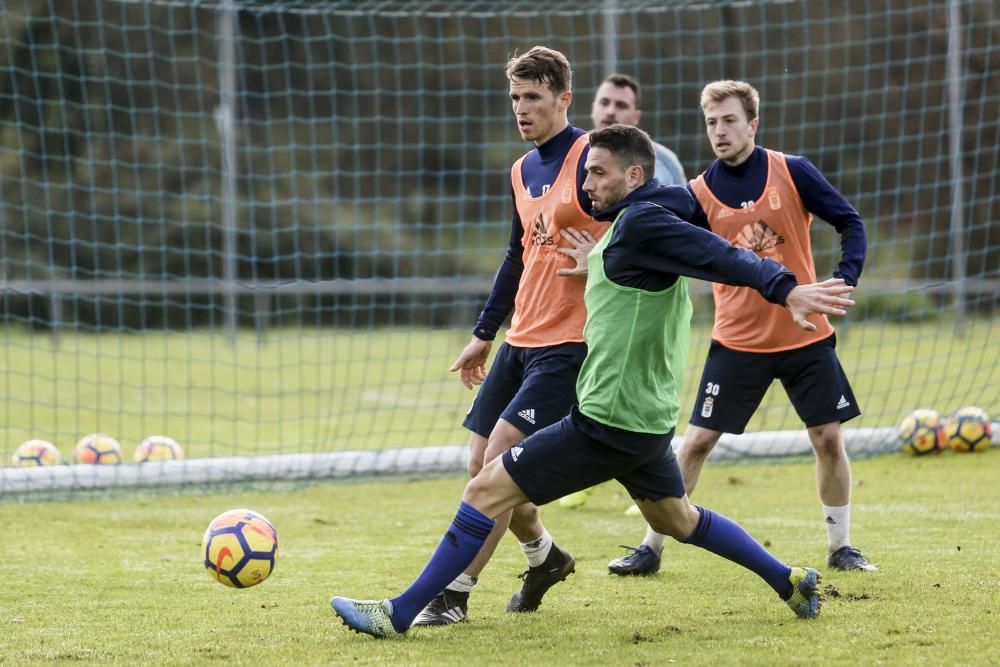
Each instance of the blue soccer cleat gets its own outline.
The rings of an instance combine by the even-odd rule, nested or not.
[[[377,601],[369,600],[356,600],[340,597],[333,597],[330,602],[334,611],[348,628],[357,632],[367,634],[377,638],[386,638],[400,636],[398,632],[391,623],[392,605],[388,600]]]
[[[792,585],[792,593],[785,603],[801,618],[813,618],[819,615],[824,599],[820,586],[822,578],[819,572],[811,568],[792,567],[789,580]]]
[[[637,548],[621,545],[623,549],[628,549],[631,553],[613,560],[608,565],[609,573],[622,576],[647,576],[655,574],[659,571],[661,564],[661,556],[647,545],[643,544]]]
[[[848,571],[852,570],[861,571],[877,571],[878,567],[868,561],[861,551],[851,546],[846,546],[838,549],[830,554],[828,560],[828,565],[834,569]]]

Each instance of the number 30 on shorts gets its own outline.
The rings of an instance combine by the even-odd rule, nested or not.
[[[714,397],[718,396],[720,388],[719,383],[707,382],[704,392],[705,396],[702,403],[701,416],[704,418],[709,418],[712,414],[714,406]]]

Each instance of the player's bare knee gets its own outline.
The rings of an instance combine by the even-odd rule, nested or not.
[[[466,486],[463,495],[463,502],[477,508],[482,508],[489,504],[492,497],[492,490],[486,476],[480,475],[475,475]]]
[[[488,445],[488,439],[478,434],[474,433],[470,439],[469,450],[469,455],[467,463],[467,471],[471,477],[476,477],[481,471],[485,464],[485,456]]]
[[[702,460],[708,457],[721,435],[716,432],[704,429],[689,429],[683,439],[683,444],[680,455],[688,459],[695,459]]]
[[[840,430],[839,423],[833,423],[814,427],[809,427],[810,438],[817,456],[826,459],[838,459],[846,455],[844,451]]]
[[[485,464],[485,446],[478,448],[473,448],[471,449],[467,463],[467,467],[470,477],[476,477],[482,470]]]
[[[513,508],[511,519],[511,525],[519,527],[529,527],[535,525],[539,519],[539,510],[533,503],[526,503]]]

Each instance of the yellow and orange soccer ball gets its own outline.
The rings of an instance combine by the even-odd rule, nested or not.
[[[899,435],[903,450],[917,456],[942,452],[951,449],[959,453],[982,451],[990,447],[992,435],[992,423],[987,413],[980,408],[969,406],[958,410],[943,420],[935,410],[918,409],[906,416],[899,426]]]
[[[33,439],[25,442],[16,449],[12,458],[12,464],[17,467],[30,467],[58,465],[62,463],[62,457],[58,449],[49,442],[38,439]]]
[[[154,435],[146,438],[138,445],[134,453],[134,461],[142,463],[143,462],[173,460],[181,460],[185,457],[182,447],[172,438],[168,436],[158,435]]]
[[[236,588],[247,588],[263,582],[273,571],[278,549],[277,535],[274,526],[262,515],[249,509],[232,509],[218,516],[210,523],[204,535],[201,550],[206,570],[211,577],[224,585]]]
[[[917,409],[905,417],[899,427],[899,435],[903,450],[908,453],[917,456],[942,453],[946,446],[946,441],[943,422],[936,411],[928,409]]]
[[[108,435],[100,433],[96,433],[86,436],[78,441],[74,449],[74,463],[81,464],[107,465],[120,464],[122,460],[122,452],[120,444],[116,439]]]
[[[986,412],[977,407],[969,406],[958,410],[945,420],[944,429],[944,435],[947,443],[954,451],[962,453],[983,451],[990,446],[992,435],[992,424],[990,418]]]

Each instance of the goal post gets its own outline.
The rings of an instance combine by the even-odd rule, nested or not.
[[[231,476],[312,479],[353,475],[461,472],[467,435],[460,423],[473,397],[447,369],[467,341],[505,251],[510,223],[509,167],[525,150],[511,118],[503,64],[538,43],[564,51],[574,68],[571,122],[587,130],[592,92],[611,70],[629,73],[641,82],[642,127],[677,154],[690,178],[712,161],[697,102],[703,84],[719,78],[747,79],[762,92],[760,145],[808,157],[858,210],[866,222],[870,249],[852,312],[836,325],[839,355],[864,411],[850,426],[849,452],[857,456],[896,450],[893,428],[908,411],[925,406],[945,414],[969,404],[1000,415],[1000,361],[995,341],[1000,272],[1000,82],[1000,15],[990,0],[813,3],[805,0],[691,2],[678,0],[359,1],[101,0],[64,6],[26,1],[6,4],[0,18],[0,210],[0,453],[6,466],[18,444],[33,438],[53,442],[69,462],[75,442],[89,433],[106,432],[121,441],[126,455],[149,434],[169,434],[185,447],[186,460],[168,465],[128,464],[113,472],[78,465],[43,472],[0,467],[0,498],[103,486],[185,484],[204,487]],[[804,430],[777,383],[740,439],[724,440],[718,455],[734,458],[809,452]],[[706,285],[692,280],[695,317],[678,433],[683,433],[709,340],[713,305]],[[818,272],[829,276],[840,258],[839,236],[819,219],[811,231]]]

